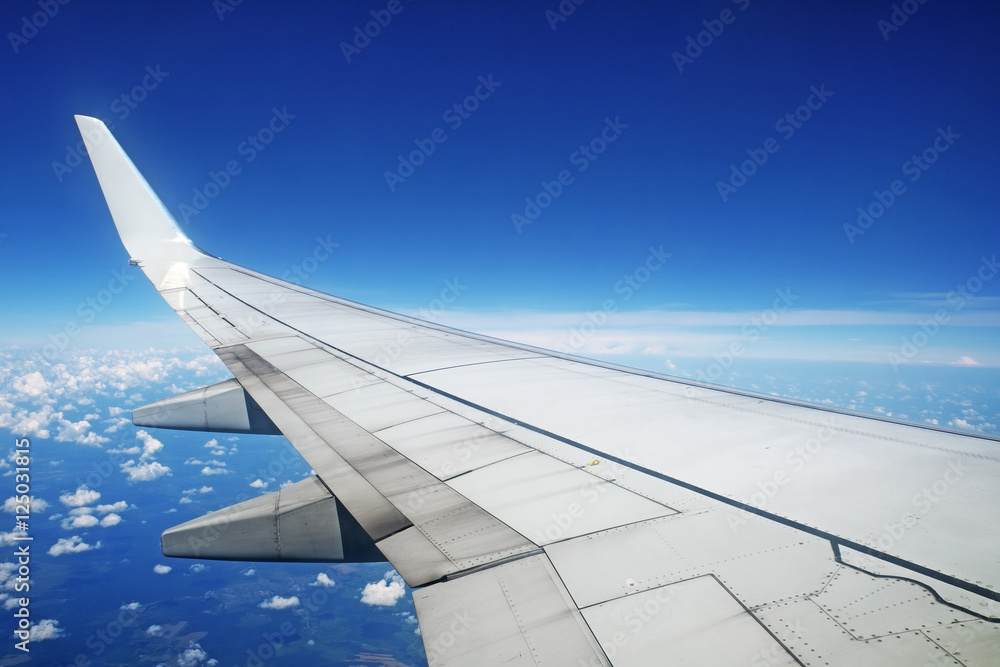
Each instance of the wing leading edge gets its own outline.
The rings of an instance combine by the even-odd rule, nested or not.
[[[995,441],[884,421],[684,382],[457,331],[325,295],[211,257],[191,244],[100,120],[76,117],[123,244],[163,297],[230,369],[237,384],[159,402],[139,413],[168,427],[224,424],[219,430],[248,428],[255,408],[257,428],[278,428],[318,474],[288,495],[230,508],[165,532],[163,551],[191,556],[190,545],[212,534],[212,557],[255,555],[263,559],[336,560],[373,543],[412,587],[429,662],[433,664],[662,664],[664,654],[696,664],[727,664],[767,658],[768,664],[795,664],[823,656],[831,665],[960,655],[996,657],[1000,638],[991,619],[1000,618],[996,492],[1000,485],[1000,464]],[[941,479],[948,483],[928,513],[912,506],[914,494]],[[295,538],[286,547],[273,539],[283,524]],[[810,454],[799,466],[785,455],[796,450]]]

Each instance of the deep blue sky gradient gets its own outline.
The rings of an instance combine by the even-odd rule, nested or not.
[[[105,287],[126,260],[88,162],[58,174],[79,141],[73,113],[112,120],[115,134],[175,217],[231,159],[241,172],[184,227],[199,246],[233,261],[279,276],[313,252],[318,236],[340,243],[335,256],[307,278],[311,286],[375,305],[419,310],[438,294],[445,278],[469,284],[456,308],[466,311],[578,311],[597,309],[619,280],[643,263],[650,245],[674,253],[666,268],[622,307],[632,310],[756,312],[770,305],[776,289],[793,288],[799,309],[932,312],[997,249],[998,52],[994,32],[1000,10],[989,4],[927,2],[885,40],[877,22],[891,18],[891,2],[764,3],[719,1],[693,3],[584,3],[554,29],[546,15],[557,2],[410,2],[348,63],[341,47],[387,3],[244,2],[220,17],[212,2],[67,4],[14,53],[8,34],[3,75],[6,155],[0,176],[5,193],[0,279],[10,286],[0,307],[18,331],[42,338],[80,316],[76,306]],[[171,313],[146,288],[128,287],[94,321],[96,325],[168,319]],[[843,227],[897,178],[907,189],[866,233],[849,243]],[[567,168],[575,179],[532,225],[517,233],[510,217]],[[448,136],[413,174],[390,191],[384,175],[438,127]],[[716,185],[771,137],[780,148],[725,202]],[[629,126],[582,174],[570,160],[574,151],[598,136],[609,117]],[[948,127],[961,137],[914,183],[900,169]],[[238,147],[270,121],[273,109],[296,116],[250,163]],[[474,92],[481,76],[501,83],[456,130],[442,114]],[[790,138],[774,126],[821,86],[833,93]],[[733,21],[680,73],[671,54],[684,51],[726,9]],[[121,98],[143,82],[148,67],[168,73],[124,119]],[[5,32],[19,32],[36,3],[7,2],[0,23]],[[985,284],[975,303],[997,325],[996,282]],[[971,357],[984,355],[983,330],[967,331]]]

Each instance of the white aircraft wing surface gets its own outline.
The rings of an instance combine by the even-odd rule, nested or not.
[[[1000,656],[1000,443],[993,439],[879,419],[670,378],[459,331],[340,299],[203,254],[183,234],[102,122],[76,117],[123,244],[159,293],[229,368],[235,380],[146,405],[132,415],[138,425],[284,435],[317,474],[292,486],[170,529],[163,534],[163,553],[178,557],[313,561],[388,560],[412,588],[428,661],[433,665],[998,665]]]

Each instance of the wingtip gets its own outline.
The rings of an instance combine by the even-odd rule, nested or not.
[[[75,114],[74,118],[78,125],[81,126],[84,124],[96,123],[104,125],[103,121],[95,117],[79,114]]]
[[[107,126],[99,119],[82,115],[75,115],[80,132],[122,241],[133,259],[146,261],[143,269],[156,283],[162,277],[163,267],[153,268],[153,264],[163,263],[190,262],[204,255],[179,228],[174,219],[118,143]]]

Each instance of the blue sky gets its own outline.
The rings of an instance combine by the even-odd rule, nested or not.
[[[12,0],[1,7],[4,138],[0,248],[0,429],[40,443],[38,492],[50,509],[37,531],[45,550],[65,540],[62,554],[39,556],[39,585],[51,641],[38,640],[41,654],[70,660],[129,603],[151,610],[115,648],[126,662],[156,649],[160,627],[225,613],[218,621],[281,624],[282,611],[261,604],[313,592],[318,569],[262,568],[250,587],[240,565],[213,564],[208,572],[179,565],[161,575],[156,537],[163,528],[297,478],[260,478],[257,442],[227,443],[226,473],[210,476],[188,461],[208,443],[202,434],[157,432],[162,449],[113,474],[88,512],[61,500],[81,491],[75,472],[90,461],[148,443],[122,416],[138,404],[221,379],[226,371],[128,263],[77,132],[74,113],[102,117],[196,245],[232,261],[347,298],[498,336],[627,364],[856,410],[997,435],[1000,416],[1000,278],[996,277],[998,149],[998,6],[969,2],[582,2],[295,2],[53,3]],[[404,664],[420,664],[410,596],[400,596],[382,565],[356,570],[327,569],[337,586],[315,646],[304,630],[287,662],[355,655],[372,627],[385,651]],[[94,607],[77,608],[65,587],[107,590],[107,573],[126,564],[141,598],[92,597]],[[243,660],[245,644],[213,626],[191,660]],[[69,517],[104,516],[95,503],[124,502],[120,524]],[[368,585],[395,604],[364,607]],[[218,606],[196,596],[203,589],[244,606]],[[160,470],[156,481],[131,479],[134,469]],[[262,445],[270,457],[288,444],[272,438]],[[459,296],[442,308],[442,292]]]
[[[468,287],[442,320],[464,326],[498,320],[535,341],[538,314],[586,314],[613,298],[618,312],[642,313],[647,327],[637,341],[626,317],[612,317],[581,352],[647,354],[648,367],[717,354],[732,340],[750,343],[746,355],[885,362],[940,309],[946,321],[907,362],[1000,364],[997,282],[986,280],[959,306],[945,296],[974,278],[996,251],[997,54],[992,31],[999,9],[977,3],[924,3],[894,31],[890,3],[766,3],[717,1],[678,5],[586,2],[556,21],[557,3],[280,3],[243,3],[224,12],[210,2],[65,5],[34,34],[22,21],[39,10],[35,3],[9,2],[4,9],[8,64],[3,68],[8,155],[2,168],[6,202],[0,268],[9,289],[2,303],[6,341],[31,345],[75,321],[83,327],[76,343],[146,339],[127,324],[170,322],[154,329],[188,346],[199,344],[138,279],[99,311],[77,306],[106,288],[126,261],[88,162],[76,155],[75,112],[102,117],[197,245],[229,259],[279,276],[304,262],[322,238],[339,245],[331,259],[302,274],[311,286],[375,305],[411,311],[427,307],[450,279]],[[751,342],[741,328],[771,306],[779,289],[796,295],[788,314]],[[635,291],[615,290],[660,246],[672,256]],[[525,215],[526,198],[548,205],[520,231],[511,216]],[[876,213],[894,198],[861,234],[844,232],[863,209]],[[569,179],[550,204],[546,198],[561,173]],[[415,150],[419,167],[399,169]],[[911,164],[926,152],[934,163]]]

